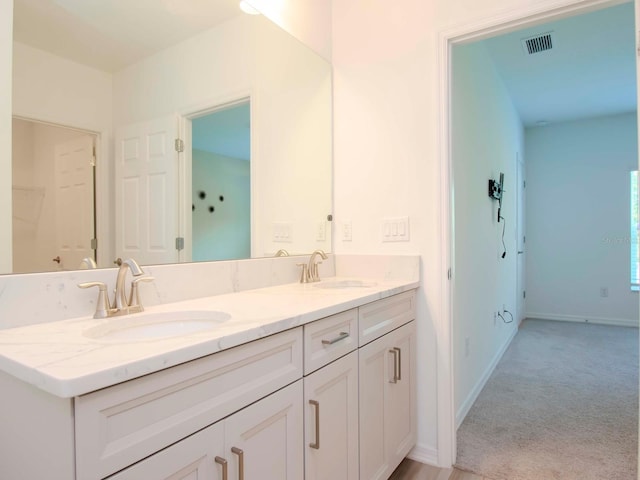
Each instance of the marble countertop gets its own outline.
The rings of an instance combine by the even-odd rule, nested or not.
[[[0,370],[56,396],[70,398],[126,381],[295,327],[396,294],[419,287],[418,281],[382,280],[374,278],[332,277],[320,283],[358,280],[368,286],[352,288],[322,288],[315,284],[288,284],[149,307],[144,313],[101,320],[84,317],[3,330],[0,330]],[[211,329],[193,334],[158,338],[151,340],[107,340],[87,337],[87,330],[140,316],[168,312],[208,312],[212,311],[225,312],[230,318]]]

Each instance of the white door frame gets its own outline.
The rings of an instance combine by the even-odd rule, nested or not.
[[[443,349],[438,356],[439,362],[437,370],[438,420],[438,465],[448,467],[456,461],[456,439],[454,395],[453,342],[453,283],[450,279],[455,278],[454,223],[454,183],[451,153],[451,55],[453,45],[477,41],[493,36],[555,20],[624,3],[626,0],[557,0],[550,2],[541,2],[537,5],[529,5],[474,22],[439,32],[438,37],[438,67],[439,129],[438,133],[441,197],[442,286],[441,291],[442,318],[437,328],[437,344]],[[635,0],[637,9],[639,0]]]
[[[178,112],[179,123],[178,130],[180,138],[184,140],[184,152],[180,155],[179,176],[180,204],[182,208],[179,216],[180,234],[185,240],[185,249],[181,253],[185,258],[181,258],[181,262],[191,261],[192,253],[192,218],[191,214],[192,194],[192,120],[199,117],[204,116],[231,106],[249,101],[250,107],[250,212],[251,258],[256,258],[257,247],[255,235],[256,229],[256,220],[255,213],[256,199],[259,195],[255,169],[258,147],[258,140],[256,136],[255,123],[257,107],[257,93],[251,89],[247,89],[218,96],[184,109]]]

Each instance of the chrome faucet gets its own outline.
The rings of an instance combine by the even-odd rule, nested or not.
[[[115,288],[115,308],[118,310],[127,310],[130,305],[126,298],[125,281],[127,270],[130,270],[133,276],[136,277],[143,275],[144,272],[134,259],[131,258],[123,261],[118,270]]]
[[[307,282],[302,283],[313,282],[319,282],[320,280],[318,268],[318,264],[323,262],[319,261],[316,261],[316,257],[319,256],[324,260],[328,258],[326,254],[323,250],[318,249],[311,254],[307,268]]]
[[[86,257],[81,260],[79,267],[82,268],[83,265],[85,265],[87,269],[96,269],[97,265],[94,259],[90,257]]]
[[[110,302],[106,286],[103,282],[92,282],[82,283],[78,285],[81,288],[99,287],[99,295],[94,316],[94,318],[104,318],[123,315],[140,312],[144,310],[140,300],[138,288],[138,283],[144,281],[146,282],[154,280],[152,276],[143,276],[144,272],[134,259],[127,259],[120,264],[117,275],[116,281],[114,305],[112,306]],[[127,300],[125,282],[127,271],[129,269],[135,278],[131,283],[131,291]]]

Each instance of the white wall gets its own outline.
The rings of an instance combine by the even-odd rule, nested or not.
[[[452,145],[453,179],[455,193],[454,218],[455,240],[455,262],[453,327],[456,424],[461,423],[504,350],[517,330],[517,321],[507,325],[500,318],[494,324],[494,312],[502,311],[504,305],[516,317],[516,247],[515,243],[516,221],[516,155],[523,152],[524,131],[520,119],[485,47],[481,42],[453,47],[452,79]],[[488,197],[488,179],[498,179],[501,172],[505,173],[505,188],[501,211],[502,221],[497,221],[498,202]],[[503,226],[505,230],[506,257],[502,258],[503,249],[502,238]]]
[[[330,232],[326,241],[316,242],[317,224],[331,212],[331,69],[327,62],[264,17],[241,15],[223,24],[165,50],[114,75],[114,122],[119,126],[177,113],[187,114],[251,95],[252,178],[253,252],[256,256],[271,255],[281,247],[293,252],[309,253],[316,248],[330,249]],[[293,225],[291,243],[272,243],[273,222],[287,222]]]
[[[327,60],[331,60],[331,2],[314,0],[248,0],[250,4],[260,11],[268,18],[313,49]]]
[[[195,208],[192,214],[192,229],[193,233],[192,260],[197,261],[223,260],[249,258],[251,246],[250,231],[250,163],[246,160],[228,157],[200,150],[193,150],[192,158],[193,184],[192,201]],[[202,200],[199,195],[200,190],[207,196]],[[221,195],[225,198],[222,202],[218,199]],[[208,207],[213,207],[214,211],[210,212]]]
[[[13,0],[3,0],[0,4],[0,160],[0,199],[0,225],[4,225],[0,230],[0,273],[11,272],[12,264],[12,239],[11,225],[12,214],[11,199],[12,194],[11,153],[11,141],[12,83],[11,69],[12,61],[13,13]]]
[[[391,3],[381,0],[333,0],[332,5],[333,29],[332,50],[334,66],[334,190],[336,230],[340,232],[340,221],[353,220],[353,242],[343,242],[336,234],[336,252],[385,253],[416,253],[421,255],[423,284],[418,297],[418,445],[413,458],[449,465],[453,459],[451,426],[447,421],[452,404],[445,375],[438,376],[438,369],[445,371],[450,360],[447,333],[449,326],[443,312],[442,287],[448,265],[443,265],[442,256],[445,251],[440,204],[445,195],[441,181],[439,155],[444,146],[439,142],[441,96],[439,63],[441,34],[464,30],[479,30],[490,24],[506,21],[518,8],[531,15],[568,5],[588,3],[574,0],[485,0],[481,2],[474,0],[407,0]],[[380,243],[380,221],[381,217],[409,215],[411,222],[411,241],[407,243],[385,244]]]
[[[629,239],[629,214],[630,210],[629,171],[637,169],[637,121],[634,113],[561,123],[526,130],[527,184],[527,281],[527,317],[612,323],[638,325],[638,292],[630,292]],[[604,287],[608,289],[608,297],[602,298],[599,290]]]
[[[112,75],[68,60],[18,42],[14,42],[13,77],[14,86],[13,93],[13,111],[14,115],[37,120],[99,132],[111,129],[112,117]]]

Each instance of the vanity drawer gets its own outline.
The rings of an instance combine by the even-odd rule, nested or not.
[[[359,346],[362,346],[378,338],[415,318],[415,292],[413,290],[370,303],[359,308]]]
[[[304,374],[306,375],[358,348],[357,342],[358,334],[358,313],[357,308],[304,325]]]
[[[268,337],[86,395],[75,398],[76,434],[76,462],[78,479],[101,479],[150,455],[293,382],[302,377],[303,356],[302,327]]]

